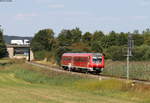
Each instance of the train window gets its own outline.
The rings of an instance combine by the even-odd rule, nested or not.
[[[88,60],[88,58],[83,58],[78,57],[74,58],[74,61],[79,62],[87,62]]]
[[[93,63],[101,63],[102,59],[103,58],[93,58]]]
[[[80,58],[74,58],[74,61],[80,61]]]
[[[64,57],[63,60],[66,61],[70,61],[72,59],[69,57]]]
[[[86,58],[80,58],[80,61],[83,62],[87,62],[89,60]]]

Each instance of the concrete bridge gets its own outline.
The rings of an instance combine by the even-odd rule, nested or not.
[[[14,59],[25,59],[29,61],[30,61],[34,59],[34,56],[32,51],[29,45],[8,45],[10,44],[6,45],[7,46],[7,50],[8,52],[9,58]]]

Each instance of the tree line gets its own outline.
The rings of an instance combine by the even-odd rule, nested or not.
[[[64,29],[56,36],[53,30],[51,29],[44,29],[37,32],[33,38],[31,42],[31,47],[34,53],[35,59],[40,60],[46,59],[55,63],[55,62],[59,63],[61,55],[64,53],[68,52],[79,53],[87,52],[98,53],[102,53],[104,54],[106,59],[117,60],[124,60],[126,59],[127,51],[127,47],[128,37],[129,33],[126,33],[122,32],[118,33],[114,31],[112,31],[108,33],[107,34],[101,31],[96,31],[93,33],[87,32],[83,33],[79,28],[75,28],[70,30],[68,29]],[[134,41],[134,47],[132,50],[133,57],[132,55],[131,60],[137,61],[144,60],[150,60],[150,29],[147,29],[140,33],[137,29],[133,32],[129,34],[131,34]],[[0,58],[7,56],[7,52],[5,44],[3,37],[3,32],[0,28]]]
[[[63,29],[56,37],[53,30],[51,29],[44,29],[37,32],[33,38],[31,43],[31,47],[34,53],[35,57],[35,59],[41,60],[46,59],[55,62],[56,60],[58,64],[59,63],[61,55],[66,52],[70,52],[77,53],[79,52],[84,53],[82,52],[102,53],[104,54],[106,59],[119,60],[124,60],[126,59],[127,51],[127,45],[129,32],[127,33],[123,33],[125,32],[118,33],[114,31],[112,31],[108,33],[107,34],[101,31],[96,31],[93,33],[88,32],[84,33],[78,28],[75,28],[70,30],[66,29]],[[133,57],[132,55],[131,60],[150,60],[150,29],[146,29],[141,33],[137,30],[136,29],[133,33],[129,33],[131,34],[134,41],[134,47],[132,50]]]

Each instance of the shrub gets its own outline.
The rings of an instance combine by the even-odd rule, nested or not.
[[[45,51],[38,51],[34,53],[34,56],[36,60],[43,60],[45,57]]]
[[[130,59],[138,61],[145,60],[150,60],[149,57],[150,59],[150,46],[146,45],[140,45],[142,46],[135,47],[133,51],[133,57]]]
[[[111,46],[111,47],[107,49],[105,55],[106,53],[106,58],[114,60],[114,61],[119,60],[124,60],[125,58],[123,51],[122,52],[123,47],[119,46]]]

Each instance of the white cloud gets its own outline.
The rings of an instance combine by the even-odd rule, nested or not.
[[[30,13],[26,14],[24,13],[20,13],[18,14],[14,17],[18,20],[23,20],[28,19],[34,17],[36,17],[38,15],[34,13]]]
[[[62,4],[51,4],[47,7],[51,8],[55,8],[54,9],[58,8],[62,8],[66,7]]]

